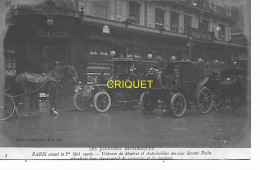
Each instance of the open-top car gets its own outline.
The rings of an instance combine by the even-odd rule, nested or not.
[[[145,75],[147,71],[151,66],[154,62],[150,61],[136,60],[132,58],[114,58],[108,62],[111,62],[111,71],[110,78],[104,75],[102,71],[95,81],[84,85],[80,84],[76,88],[76,93],[74,97],[74,104],[78,110],[84,110],[89,107],[93,101],[93,105],[98,112],[105,112],[109,110],[111,104],[130,107],[138,103],[141,95],[143,91],[140,87],[134,88],[133,83],[138,81],[145,80]]]
[[[155,108],[160,108],[170,110],[176,117],[180,117],[184,115],[186,109],[190,109],[192,104],[196,105],[201,114],[206,114],[211,110],[212,102],[212,88],[217,81],[214,77],[203,77],[204,67],[204,63],[195,62],[179,61],[165,61],[165,65],[161,73],[156,69],[152,68],[150,72],[146,75],[146,79],[151,79],[155,82],[152,87],[147,89],[140,97],[140,107],[143,112],[147,114],[152,113]]]

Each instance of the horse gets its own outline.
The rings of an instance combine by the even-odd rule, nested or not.
[[[50,105],[50,114],[53,115],[59,115],[57,111],[56,110],[56,102],[60,89],[64,87],[63,86],[65,83],[73,81],[73,82],[77,82],[79,79],[77,72],[74,67],[69,65],[64,65],[66,66],[62,66],[56,67],[52,70],[46,73],[39,74],[35,74],[27,72],[21,73],[16,75],[15,82],[15,86],[18,90],[19,89],[16,93],[19,91],[20,95],[19,94],[15,96],[15,102],[17,105],[18,101],[17,97],[21,97],[21,96],[29,94],[38,95],[39,92],[42,92],[49,93]],[[18,110],[16,107],[16,109],[18,115]]]

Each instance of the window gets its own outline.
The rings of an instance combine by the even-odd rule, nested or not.
[[[136,24],[140,24],[140,4],[134,1],[130,1],[129,4],[129,18],[132,22]]]
[[[184,2],[191,5],[192,4],[192,0],[184,0]]]
[[[191,27],[191,25],[192,17],[187,15],[184,15],[184,32],[187,33]]]
[[[209,29],[209,21],[204,19],[203,19],[201,23],[200,24],[200,29],[204,31],[208,31]]]
[[[156,8],[155,11],[155,28],[160,29],[164,28],[164,10],[160,8]]]
[[[171,16],[170,23],[171,26],[170,27],[171,31],[176,32],[178,32],[178,28],[179,18],[179,14],[174,12],[171,12]]]
[[[108,1],[106,0],[97,0],[93,1],[93,16],[95,16],[101,18],[106,18],[104,19],[108,18]]]
[[[219,40],[223,40],[224,42],[225,38],[225,25],[221,24],[219,24],[217,29],[218,31],[218,38]]]

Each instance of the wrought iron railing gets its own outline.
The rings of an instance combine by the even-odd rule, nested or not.
[[[178,2],[179,2],[195,7],[203,9],[208,11],[211,12],[223,15],[230,16],[231,18],[231,8],[226,6],[226,5],[222,4],[224,5],[218,5],[214,3],[210,0],[172,0]]]

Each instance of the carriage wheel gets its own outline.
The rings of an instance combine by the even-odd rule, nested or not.
[[[99,91],[99,92],[95,94],[93,101],[94,106],[97,111],[100,112],[104,112],[108,111],[111,105],[111,100],[110,96],[107,92],[103,91]]]
[[[209,112],[211,110],[212,102],[212,98],[211,91],[206,87],[204,87],[199,91],[197,100],[198,104],[197,102],[198,111],[199,110],[201,114],[205,114]]]
[[[146,114],[150,114],[152,113],[154,108],[151,101],[151,96],[146,92],[145,92],[141,95],[140,100],[140,108],[142,112]]]
[[[179,93],[177,93],[173,95],[170,101],[170,108],[171,112],[175,115],[173,116],[179,117],[183,116],[184,112],[185,114],[187,103],[186,105],[186,100],[183,94]]]
[[[0,120],[6,120],[10,118],[14,113],[15,109],[15,103],[12,97],[12,96],[9,95],[5,93],[3,93],[0,97]]]
[[[83,97],[83,91],[82,91],[78,93],[76,93],[73,97],[73,99],[74,105],[78,111],[83,111],[87,109],[88,107],[89,109],[90,104],[86,98],[87,97]]]

